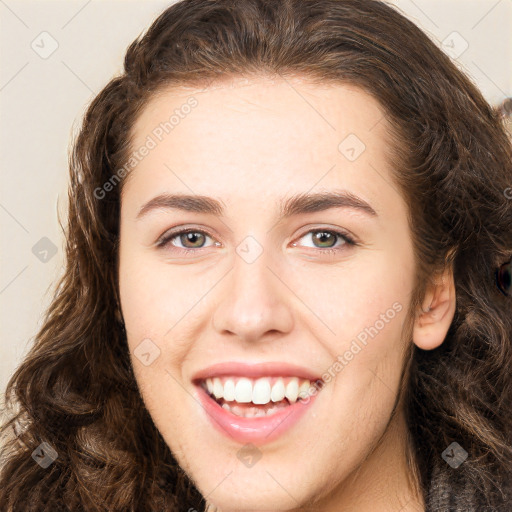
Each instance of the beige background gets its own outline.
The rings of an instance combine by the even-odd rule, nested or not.
[[[64,241],[57,214],[65,225],[67,182],[67,154],[70,137],[87,105],[112,76],[120,72],[126,47],[164,9],[173,2],[165,1],[86,0],[74,1],[28,1],[0,0],[0,134],[1,182],[0,195],[1,251],[0,272],[1,335],[0,342],[0,392],[3,393],[8,379],[27,351],[41,323],[42,315],[50,300],[50,291],[62,269]],[[512,0],[398,0],[392,2],[429,34],[446,51],[459,53],[468,46],[456,60],[471,77],[491,103],[499,103],[512,92]],[[453,50],[447,48],[453,40]]]

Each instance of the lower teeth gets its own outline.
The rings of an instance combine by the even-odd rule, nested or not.
[[[228,403],[224,399],[216,400],[223,409],[237,416],[249,418],[270,416],[282,409],[287,407],[291,404],[286,400],[279,402],[266,404],[265,406],[260,405],[260,406],[245,404],[242,406],[234,402]]]

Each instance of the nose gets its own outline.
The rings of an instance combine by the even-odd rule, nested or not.
[[[222,297],[216,304],[216,309],[212,317],[212,325],[217,334],[223,336],[235,336],[242,341],[255,342],[284,335],[293,329],[293,320],[291,299],[294,295],[279,276],[279,271],[271,267],[264,251],[256,261],[249,263],[242,258],[237,256],[233,267],[224,281],[221,291]]]

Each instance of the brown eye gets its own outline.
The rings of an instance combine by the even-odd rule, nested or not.
[[[179,234],[179,238],[182,244],[187,248],[198,248],[198,243],[200,247],[204,242],[205,237],[202,233],[198,232],[194,232],[190,231],[192,232],[187,232],[180,235]],[[191,244],[190,246],[187,244]]]
[[[315,243],[317,242],[322,245],[319,247],[332,247],[336,242],[336,235],[331,232],[327,231],[315,231],[312,238]]]
[[[498,287],[505,295],[510,296],[512,295],[512,260],[503,264],[496,270],[496,280]]]
[[[310,247],[320,249],[326,249],[323,251],[319,251],[330,253],[342,250],[348,246],[353,246],[357,245],[353,239],[346,233],[334,230],[322,229],[318,229],[314,230],[311,230],[300,237],[300,239],[310,236],[314,245],[305,245],[305,247]],[[336,245],[338,239],[342,242]],[[298,246],[295,242],[293,245]]]
[[[175,248],[179,251],[180,249],[186,252],[204,248],[206,239],[211,238],[205,231],[189,229],[187,230],[182,230],[176,231],[163,235],[160,240],[156,242],[156,246],[163,248]]]

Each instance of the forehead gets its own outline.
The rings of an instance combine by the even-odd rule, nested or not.
[[[185,86],[164,88],[151,97],[132,127],[135,143],[142,143],[141,136],[155,128],[155,123],[168,121],[173,113],[178,114],[180,121],[190,120],[185,123],[173,121],[172,130],[176,136],[189,125],[197,135],[215,132],[246,135],[247,131],[241,132],[241,128],[255,132],[260,123],[276,127],[288,135],[313,137],[319,132],[332,131],[335,139],[342,136],[347,129],[359,130],[361,136],[384,120],[384,111],[376,99],[362,89],[351,84],[331,83],[319,84],[299,78],[276,79],[259,77],[255,78],[235,78],[204,87]],[[191,109],[185,105],[193,99],[198,104]]]
[[[317,84],[301,79],[239,78],[205,87],[172,87],[161,91],[149,101],[132,128],[132,149],[141,148],[150,138],[155,145],[130,173],[126,187],[128,192],[136,187],[138,195],[147,196],[159,184],[165,188],[183,192],[224,196],[282,196],[284,191],[306,192],[317,184],[321,187],[349,188],[369,198],[378,196],[384,180],[390,182],[388,159],[389,145],[388,138],[389,128],[382,107],[374,97],[357,87],[345,84]]]

